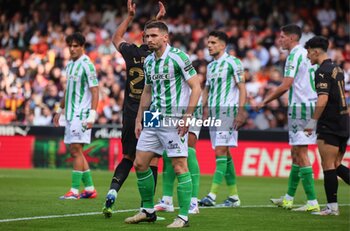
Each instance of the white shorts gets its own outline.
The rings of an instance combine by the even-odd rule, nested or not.
[[[189,132],[192,133],[196,136],[197,140],[199,139],[199,135],[200,133],[201,127],[194,126],[190,126],[189,129],[188,133]]]
[[[156,154],[162,155],[163,151],[166,151],[168,157],[188,157],[188,134],[182,137],[179,136],[176,128],[171,127],[167,127],[151,128],[145,127],[142,131],[137,144],[136,149],[140,151],[144,151],[158,153]]]
[[[288,118],[289,138],[289,144],[293,146],[299,145],[303,145],[316,144],[317,136],[315,131],[314,130],[310,136],[306,136],[304,132],[305,127],[308,122],[308,120],[302,119],[294,119]]]
[[[217,127],[213,126],[209,127],[210,137],[213,149],[218,146],[222,146],[237,147],[238,137],[238,133],[233,127],[233,121],[234,121],[233,117],[224,117],[219,119],[221,119],[221,127]]]
[[[86,129],[83,128],[82,123],[83,121],[78,117],[76,117],[74,116],[72,121],[66,121],[65,129],[64,142],[64,143],[68,144],[75,143],[84,143],[89,144],[91,141],[91,129],[86,130]]]

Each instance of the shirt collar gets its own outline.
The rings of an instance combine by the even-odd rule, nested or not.
[[[293,47],[291,51],[290,52],[290,53],[294,50],[299,48],[303,46],[300,44],[298,44],[294,47]]]
[[[214,61],[219,62],[220,62],[224,60],[224,58],[225,60],[228,55],[227,51],[226,53],[225,51],[220,58]]]
[[[160,58],[158,59],[157,58],[155,54],[155,52],[153,52],[154,59],[156,60],[164,60],[167,56],[171,48],[171,47],[168,43],[164,52]]]
[[[74,60],[71,61],[76,62],[77,62],[85,58],[83,57],[86,57],[86,54],[82,54],[78,59],[74,61]]]

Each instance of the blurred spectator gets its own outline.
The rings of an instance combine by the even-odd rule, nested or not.
[[[317,13],[317,18],[321,25],[321,26],[326,27],[330,26],[332,22],[336,19],[336,12],[335,10],[331,8],[331,4],[329,0],[325,0],[324,3],[323,8],[320,9]]]
[[[101,90],[101,100],[98,110],[101,124],[120,124],[122,119],[119,113],[123,103],[123,94],[125,82],[125,62],[109,40],[126,11],[123,1],[102,1],[83,5],[81,1],[62,0],[56,4],[43,0],[41,1],[22,1],[18,4],[6,5],[7,1],[0,1],[0,55],[0,123],[49,124],[49,114],[45,108],[52,111],[59,100],[64,96],[67,74],[64,68],[69,60],[69,53],[64,40],[67,35],[79,30],[84,34],[87,40],[86,51],[96,66]],[[187,51],[199,76],[204,82],[206,77],[206,65],[211,59],[207,47],[207,34],[214,29],[224,30],[229,38],[227,53],[241,59],[244,66],[248,93],[246,129],[257,129],[256,118],[264,123],[259,128],[277,127],[281,128],[286,127],[286,108],[288,104],[287,94],[269,105],[266,112],[257,113],[252,109],[265,95],[270,90],[280,83],[287,53],[280,49],[277,36],[282,25],[295,23],[303,27],[301,42],[305,42],[315,34],[320,34],[330,39],[329,55],[344,68],[345,77],[346,99],[350,104],[350,62],[349,23],[350,17],[348,1],[343,0],[333,1],[319,1],[315,0],[285,3],[280,1],[261,0],[263,1],[244,0],[214,2],[216,1],[168,1],[167,13],[165,20],[169,27],[171,44]],[[140,2],[138,12],[125,37],[126,40],[138,44],[142,43],[142,29],[146,21],[152,17],[155,10],[154,1],[146,0]]]
[[[9,97],[5,99],[5,109],[13,112],[16,113],[17,109],[21,106],[24,100],[22,96],[18,94],[18,88],[15,86],[11,88],[11,93]]]
[[[41,126],[50,125],[52,122],[52,114],[50,110],[47,106],[43,105],[42,107],[38,108],[40,110],[36,110],[34,114],[33,125]]]
[[[312,32],[312,29],[310,25],[309,24],[305,24],[303,27],[302,31],[302,35],[299,41],[300,44],[303,45],[310,39],[316,35]]]
[[[244,59],[243,57],[242,63],[244,68],[250,70],[248,71],[254,74],[260,70],[262,65],[261,64],[260,60],[257,58],[254,52],[254,50],[248,50]]]

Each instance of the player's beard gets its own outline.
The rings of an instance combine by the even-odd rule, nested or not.
[[[213,56],[211,57],[217,58],[219,56],[220,52],[218,51],[209,55]]]

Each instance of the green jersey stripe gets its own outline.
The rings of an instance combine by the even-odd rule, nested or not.
[[[217,89],[216,94],[217,92],[216,101],[216,115],[217,117],[215,118],[220,118],[220,100],[221,96],[222,82],[222,78],[218,78],[217,81]]]
[[[161,84],[159,80],[156,80],[156,88],[157,92],[156,95],[158,95],[156,103],[158,109],[159,108],[160,110],[161,106],[161,96],[160,98],[161,92]],[[155,67],[154,71],[156,75],[159,74],[159,68],[161,61],[162,60],[157,60],[155,63]]]
[[[71,105],[70,120],[69,118],[70,122],[73,118],[73,116],[75,108],[75,98],[76,94],[75,96],[76,92],[76,81],[74,81],[73,83],[73,87],[72,98],[71,103],[72,107]]]
[[[292,116],[291,114],[292,119],[296,119],[296,103],[294,103],[292,107]]]
[[[228,101],[227,100],[227,97],[229,93],[231,88],[231,84],[233,76],[233,72],[234,73],[232,65],[228,63],[228,69],[226,77],[226,88],[224,102]]]
[[[288,60],[287,62],[292,62],[294,58],[295,53],[291,53],[288,57],[287,61]],[[290,76],[290,66],[287,70],[287,73],[286,71],[285,76]]]
[[[305,103],[301,103],[301,119],[302,119],[306,120],[306,112],[307,108],[306,110],[306,104]]]
[[[242,64],[240,60],[237,58],[235,58],[233,59],[235,63],[238,68],[242,68]],[[242,75],[238,75],[239,82],[242,82]],[[232,69],[234,68],[230,65]],[[233,71],[232,71],[233,73],[235,72]]]
[[[87,83],[87,76],[85,71],[84,69],[81,77],[80,89],[80,93],[79,104],[81,104],[85,91],[85,83]]]
[[[71,109],[70,122],[73,118],[73,117],[75,110],[75,105],[76,101],[75,103],[76,91],[76,87],[77,81],[74,81],[73,84],[72,98],[71,103]],[[81,62],[80,62],[77,67],[74,73],[76,73],[73,75],[77,76],[81,67]]]
[[[178,63],[175,60],[171,59],[172,62],[174,66],[175,74],[175,80],[176,96],[176,106],[178,107],[180,101],[181,93],[182,84],[181,81],[181,75],[178,73],[181,73],[181,70]]]
[[[214,89],[215,79],[211,79],[210,82],[211,80],[210,86],[211,86],[209,90],[209,106],[211,107],[213,104],[214,93]]]
[[[171,80],[167,79],[163,81],[164,83],[165,96],[166,110],[166,114],[171,114],[172,112],[171,98],[172,98],[171,92],[170,81]],[[168,68],[169,62],[169,57],[167,57],[164,62],[164,66],[163,71],[164,74],[169,74],[169,66]]]

